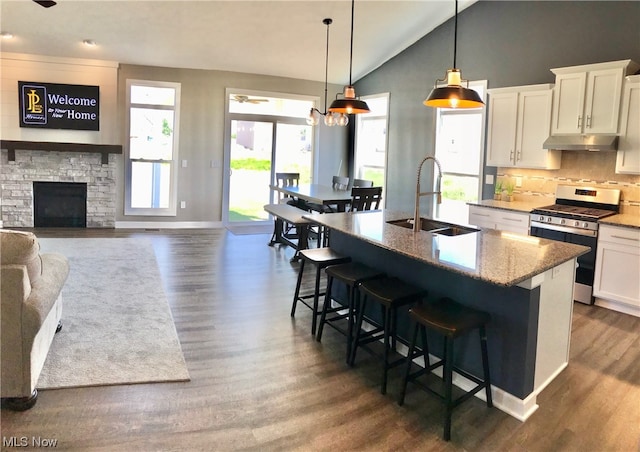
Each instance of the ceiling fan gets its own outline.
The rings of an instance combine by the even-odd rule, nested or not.
[[[36,3],[43,7],[48,8],[53,6],[57,4],[56,1],[50,0],[32,0]]]
[[[240,103],[249,103],[256,104],[269,101],[268,99],[252,98],[246,95],[233,95],[232,101],[233,100]]]

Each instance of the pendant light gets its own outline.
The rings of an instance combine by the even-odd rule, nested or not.
[[[332,103],[329,109],[330,112],[339,113],[338,122],[341,125],[346,125],[348,122],[348,114],[358,114],[371,112],[366,102],[356,98],[355,90],[352,84],[352,66],[353,44],[354,14],[354,10],[355,0],[352,0],[351,19],[351,31],[350,54],[349,85],[345,86],[344,89],[343,98],[336,98]]]
[[[460,71],[456,66],[458,15],[458,0],[455,0],[454,40],[453,68],[448,70],[445,79],[436,81],[434,87],[427,99],[423,102],[426,106],[439,108],[478,108],[483,106],[484,104],[477,92],[468,88],[468,80],[463,80]],[[447,83],[447,87],[438,87],[438,83],[443,83]],[[466,88],[461,85],[462,81],[466,84]]]
[[[324,117],[324,124],[328,126],[333,126],[338,124],[338,115],[331,112],[327,112],[327,101],[328,79],[328,64],[329,42],[329,27],[332,22],[332,18],[326,18],[322,21],[327,27],[326,49],[325,62],[325,77],[324,100],[324,106],[325,112],[323,113],[316,108],[311,108],[308,116],[306,120],[307,124],[314,126],[319,124],[320,115]]]

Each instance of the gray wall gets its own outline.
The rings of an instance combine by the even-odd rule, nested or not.
[[[466,80],[488,80],[489,88],[554,82],[552,68],[627,59],[640,62],[640,2],[516,1],[481,1],[459,13],[457,64]],[[422,102],[430,92],[436,79],[441,79],[453,61],[453,20],[450,20],[398,55],[356,83],[356,90],[360,96],[390,91],[389,138],[386,191],[386,207],[411,210],[414,198],[416,166],[425,155],[433,155],[434,123],[434,109],[423,106]],[[485,189],[484,198],[491,197],[493,191]],[[484,168],[488,173],[495,172],[495,168]]]
[[[126,79],[181,82],[181,101],[179,143],[179,159],[188,161],[187,169],[179,166],[178,201],[184,200],[188,204],[186,209],[178,208],[176,217],[124,216],[124,175],[123,158],[119,163],[118,173],[120,180],[118,185],[116,221],[150,222],[220,222],[222,217],[223,168],[210,168],[211,160],[223,162],[224,135],[225,89],[232,88],[318,96],[322,105],[324,96],[324,83],[278,77],[229,72],[124,65],[120,67],[118,79],[118,116],[123,145],[128,143],[126,121]],[[341,158],[346,161],[347,129],[338,127],[329,128],[321,124],[316,127],[316,139],[317,165],[314,171],[320,181],[330,181]],[[343,86],[329,85],[329,93],[341,92]]]

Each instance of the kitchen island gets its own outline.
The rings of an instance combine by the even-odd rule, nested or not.
[[[568,364],[573,302],[573,286],[577,257],[589,251],[588,247],[498,231],[481,229],[451,229],[439,232],[413,231],[408,223],[390,224],[408,216],[399,212],[383,211],[308,215],[309,220],[330,228],[330,246],[356,260],[384,271],[388,274],[428,289],[428,301],[447,296],[461,303],[491,313],[492,319],[487,330],[494,405],[524,422],[537,408],[536,397]],[[470,349],[455,352],[460,359],[456,364],[475,375],[482,375],[476,337],[460,340],[460,347]],[[398,334],[407,339],[410,324],[405,311],[399,318]],[[429,336],[430,350],[438,356],[441,349],[441,338]],[[453,377],[456,385],[468,390],[472,383],[458,375]]]

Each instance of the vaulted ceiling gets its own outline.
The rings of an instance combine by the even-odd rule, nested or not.
[[[13,34],[13,39],[2,39],[2,52],[8,52],[115,61],[122,63],[156,66],[220,70],[324,81],[325,74],[326,27],[322,22],[324,18],[332,18],[334,23],[330,26],[329,83],[346,84],[349,78],[349,57],[351,14],[351,0],[281,0],[231,0],[221,1],[199,0],[111,0],[59,0],[52,8],[44,8],[30,0],[1,0],[0,5],[0,32]],[[455,0],[390,0],[356,0],[355,5],[353,56],[353,81],[362,77],[412,44],[454,15]],[[478,0],[460,0],[459,11]],[[91,48],[81,43],[88,38],[97,44]]]

